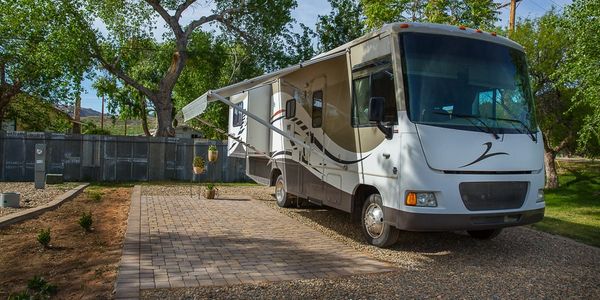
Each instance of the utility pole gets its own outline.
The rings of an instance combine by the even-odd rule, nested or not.
[[[510,7],[509,29],[509,31],[510,35],[511,34],[514,32],[515,20],[516,8],[516,4],[517,0],[511,0]]]
[[[523,0],[510,0],[510,2],[499,4],[497,7],[498,10],[505,7],[510,6],[509,26],[509,35],[514,31],[515,23],[516,8],[516,4]]]

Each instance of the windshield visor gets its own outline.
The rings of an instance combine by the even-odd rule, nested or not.
[[[474,39],[452,36],[416,33],[401,33],[400,38],[407,105],[410,119],[414,123],[468,130],[501,133],[520,133],[535,132],[537,128],[534,118],[533,102],[528,78],[526,61],[524,53],[516,49],[498,44]]]

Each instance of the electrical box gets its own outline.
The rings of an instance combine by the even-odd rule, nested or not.
[[[6,207],[19,208],[20,206],[20,194],[18,193],[0,193],[0,207]]]
[[[46,144],[35,144],[35,165],[34,169],[35,173],[34,172],[35,189],[45,189],[45,181],[46,161],[45,163],[46,155]]]

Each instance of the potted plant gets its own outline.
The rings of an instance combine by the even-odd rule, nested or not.
[[[208,161],[211,162],[215,162],[218,158],[218,151],[216,146],[214,145],[210,145],[208,149]]]
[[[205,196],[208,199],[214,199],[218,190],[213,183],[209,183],[206,185]]]
[[[202,157],[200,156],[195,156],[193,162],[193,170],[194,174],[200,174],[204,172],[205,164],[205,163]]]

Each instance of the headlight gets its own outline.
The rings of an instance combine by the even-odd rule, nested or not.
[[[544,202],[545,200],[544,195],[544,191],[543,189],[539,189],[538,192],[537,198],[536,202],[538,203],[540,202]]]
[[[409,192],[406,197],[405,203],[409,206],[432,207],[437,207],[437,201],[434,193],[432,192]]]

